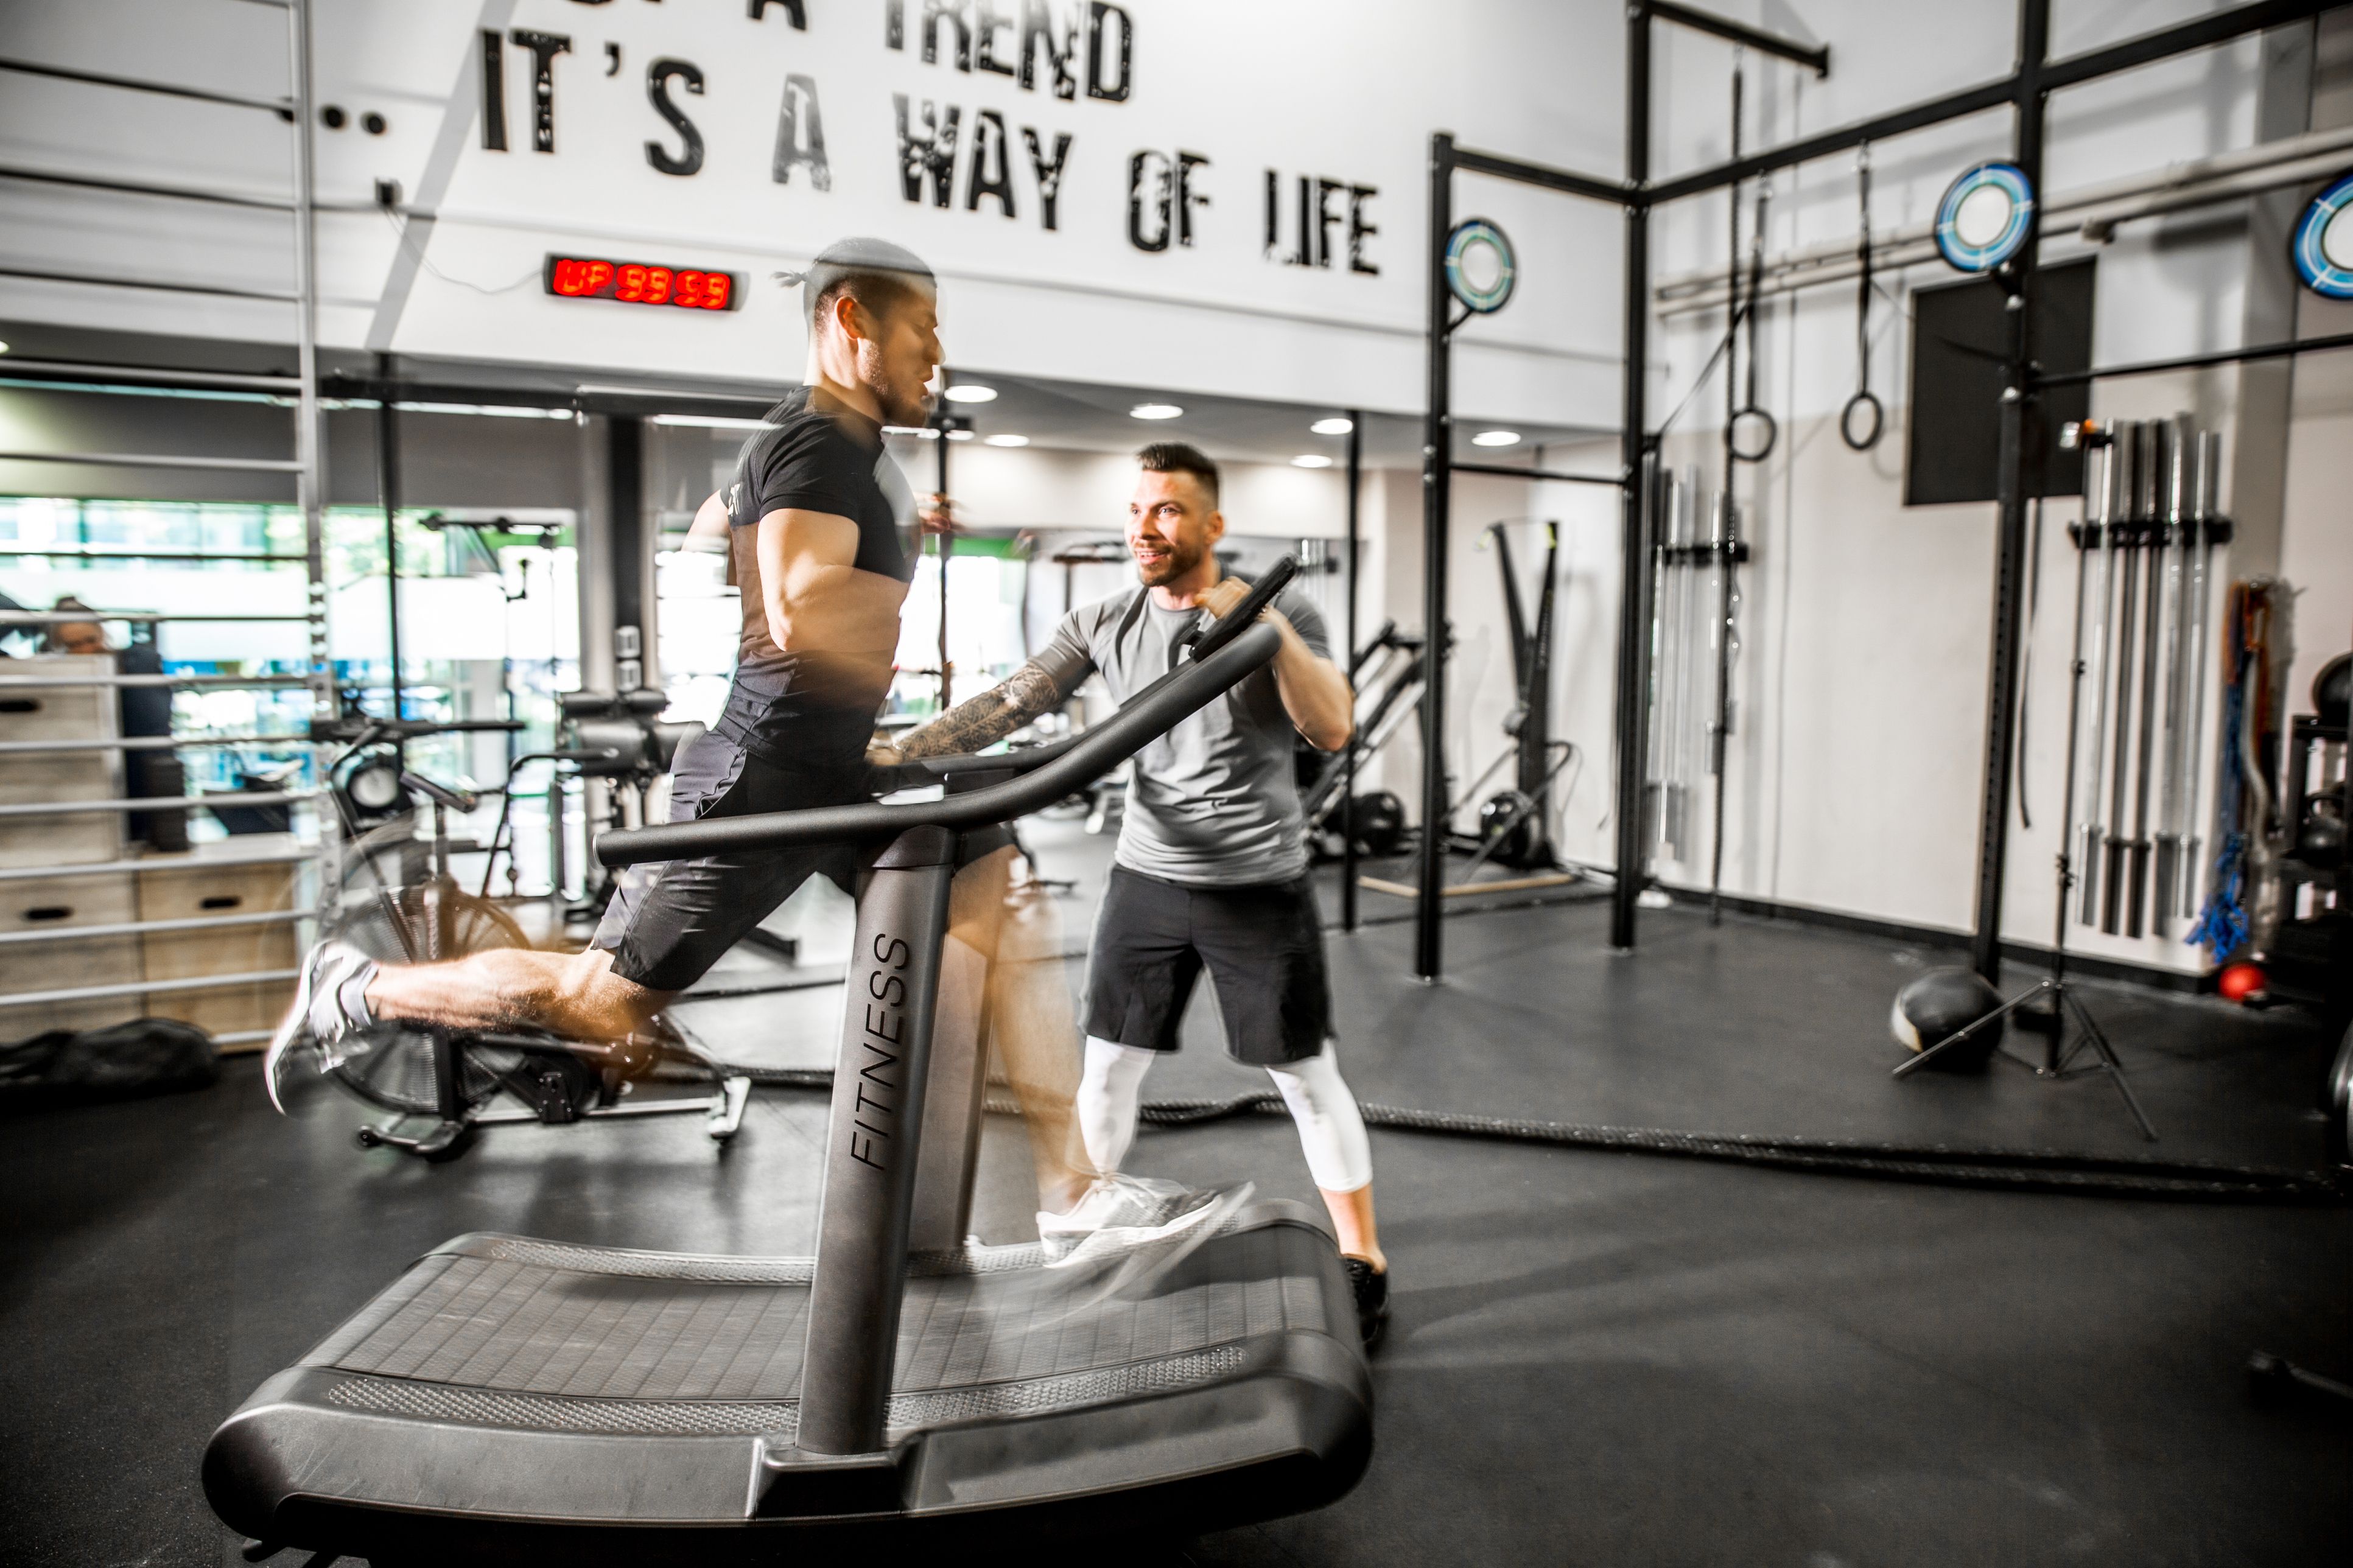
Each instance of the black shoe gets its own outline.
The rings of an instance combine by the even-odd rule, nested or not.
[[[1345,1256],[1342,1260],[1352,1289],[1361,1337],[1367,1353],[1376,1349],[1384,1336],[1389,1317],[1388,1272],[1376,1270],[1368,1260]]]

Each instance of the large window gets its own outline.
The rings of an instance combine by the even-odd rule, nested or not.
[[[570,511],[466,512],[417,509],[398,514],[403,707],[408,719],[517,718],[529,727],[513,742],[500,735],[439,738],[412,748],[411,762],[428,774],[499,784],[514,752],[545,749],[554,738],[557,693],[578,685],[577,558]],[[0,590],[28,608],[44,609],[68,596],[104,611],[301,616],[308,602],[302,514],[290,505],[0,497]],[[385,520],[378,508],[332,508],[325,520],[330,647],[337,685],[368,712],[388,713],[391,665]],[[308,631],[300,622],[171,621],[111,625],[117,642],[153,637],[167,673],[255,677],[307,673]],[[311,713],[304,689],[205,689],[174,694],[174,730],[183,735],[301,735]],[[304,760],[306,751],[191,749],[183,755],[194,789],[234,788],[240,775]],[[37,637],[10,638],[17,652],[32,652]]]

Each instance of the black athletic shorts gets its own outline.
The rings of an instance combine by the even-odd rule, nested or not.
[[[852,890],[857,871],[855,853],[846,846],[717,854],[689,860],[635,866],[625,870],[592,944],[615,952],[614,973],[650,989],[673,993],[690,985],[814,874],[824,874],[846,890]],[[706,732],[680,751],[673,770],[669,820],[678,822],[868,801],[863,765],[818,772],[793,770],[719,734]]]
[[[1311,881],[1304,876],[1290,882],[1216,889],[1176,884],[1113,867],[1094,929],[1086,990],[1085,1027],[1088,1035],[1138,1048],[1175,1051],[1183,1015],[1204,965],[1213,981],[1231,1056],[1246,1064],[1278,1065],[1317,1057],[1331,1032],[1329,994],[1319,913]]]

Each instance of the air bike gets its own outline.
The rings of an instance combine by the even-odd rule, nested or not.
[[[1246,1206],[1167,1272],[1117,1292],[1069,1289],[1037,1246],[981,1247],[967,1232],[985,1083],[987,956],[945,940],[950,882],[957,867],[1011,841],[1004,824],[1077,792],[1271,659],[1279,638],[1255,616],[1291,573],[1280,566],[1165,679],[1081,737],[1019,753],[929,760],[877,781],[892,791],[944,784],[941,798],[720,819],[607,835],[597,851],[612,866],[713,851],[854,841],[865,854],[815,1259],[745,1258],[617,1249],[482,1233],[458,1237],[422,1258],[292,1367],[269,1379],[213,1436],[202,1468],[208,1500],[259,1560],[288,1547],[375,1563],[797,1563],[832,1548],[881,1557],[1114,1531],[1187,1536],[1323,1506],[1348,1492],[1370,1458],[1370,1390],[1349,1290],[1335,1248],[1303,1206],[1276,1201]]]

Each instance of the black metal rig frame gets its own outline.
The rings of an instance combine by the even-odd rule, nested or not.
[[[1651,277],[1648,234],[1653,208],[1864,145],[2006,106],[2013,110],[2012,159],[2040,188],[2047,103],[2051,93],[2316,16],[2345,0],[2259,0],[2055,60],[2049,53],[2051,0],[2018,0],[2018,64],[2008,76],[1654,184],[1650,170],[1652,23],[1666,21],[1828,74],[1830,47],[1800,44],[1665,0],[1631,0],[1627,10],[1626,174],[1613,180],[1461,147],[1443,131],[1431,138],[1428,252],[1424,553],[1427,683],[1422,714],[1424,825],[1445,822],[1451,807],[1443,752],[1451,476],[1458,471],[1607,484],[1620,489],[1622,574],[1615,711],[1615,889],[1609,942],[1621,950],[1635,945],[1637,900],[1645,881],[1641,826],[1650,679],[1649,624],[1654,572],[1644,475],[1657,450],[1646,404]],[[1453,460],[1450,340],[1458,322],[1443,269],[1457,173],[1486,175],[1620,206],[1626,216],[1620,471],[1601,477]],[[2018,256],[1996,275],[2015,302],[2001,408],[1996,563],[1972,952],[1975,968],[1992,978],[1999,964],[2007,821],[2014,768],[2023,589],[2031,488],[2025,419],[2042,384],[2030,331],[2040,232],[2037,207]],[[1429,984],[1442,976],[1443,835],[1424,831],[1417,904],[1416,976]],[[2256,346],[2180,361],[2079,374],[2073,380],[2287,354],[2342,344],[2336,339]]]

